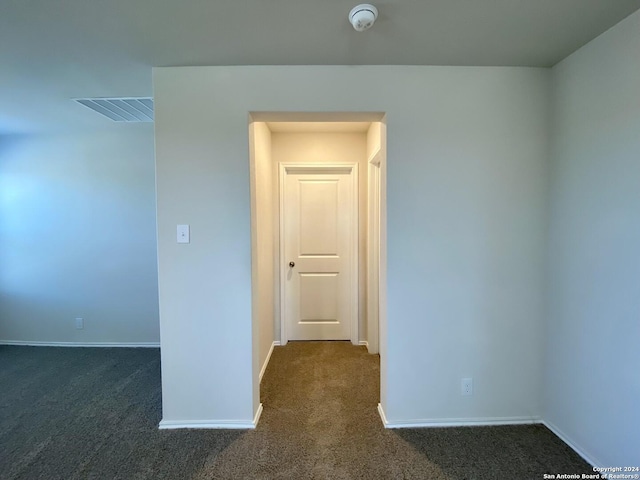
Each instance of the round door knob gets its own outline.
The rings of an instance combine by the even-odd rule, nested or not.
[[[293,268],[294,266],[295,268],[295,262],[291,261],[290,263],[289,261],[289,267]]]

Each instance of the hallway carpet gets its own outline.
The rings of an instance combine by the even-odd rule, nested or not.
[[[544,426],[521,426],[427,429],[384,430],[378,416],[379,357],[367,354],[365,347],[355,347],[345,342],[293,342],[275,349],[261,386],[264,411],[256,431],[212,430],[157,430],[161,415],[160,362],[158,349],[103,349],[0,346],[0,479],[12,479],[430,479],[439,480],[486,479],[542,479],[544,473],[591,473],[591,468]]]

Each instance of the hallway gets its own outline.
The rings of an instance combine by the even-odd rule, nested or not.
[[[275,348],[261,386],[261,398],[264,408],[257,430],[248,432],[222,452],[213,464],[199,472],[198,479],[218,478],[285,479],[414,479],[447,480],[512,478],[539,480],[546,472],[592,473],[591,468],[544,426],[536,425],[460,428],[403,429],[393,430],[384,429],[377,411],[379,399],[379,356],[368,354],[365,346],[356,347],[349,342],[289,342],[286,346]]]

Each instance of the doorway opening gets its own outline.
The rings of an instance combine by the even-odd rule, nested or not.
[[[384,390],[384,347],[386,288],[386,126],[384,113],[277,113],[259,112],[250,114],[249,122],[252,260],[252,305],[254,398],[259,398],[259,385],[275,346],[283,345],[292,340],[348,340],[355,345],[365,345],[369,353],[381,355],[381,396]]]

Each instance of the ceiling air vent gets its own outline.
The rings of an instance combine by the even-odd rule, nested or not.
[[[125,97],[121,98],[87,98],[73,99],[77,102],[117,122],[153,122],[153,99],[146,97]]]

